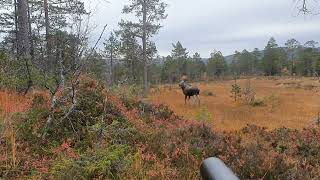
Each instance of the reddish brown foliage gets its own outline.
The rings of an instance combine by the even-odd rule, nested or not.
[[[0,110],[7,114],[10,114],[18,112],[24,112],[31,107],[32,102],[32,98],[29,96],[24,96],[14,92],[10,92],[6,90],[2,90],[4,91],[0,91]]]
[[[69,158],[78,159],[79,159],[79,156],[74,150],[71,146],[72,142],[73,141],[69,139],[67,140],[66,140],[58,147],[52,150],[53,154],[58,155],[62,154]]]

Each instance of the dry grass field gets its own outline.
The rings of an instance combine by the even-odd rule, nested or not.
[[[236,103],[231,96],[231,87],[234,81],[218,81],[207,84],[201,83],[192,83],[201,88],[201,105],[199,106],[193,101],[186,105],[184,103],[184,97],[181,90],[177,85],[166,85],[153,89],[148,99],[152,102],[167,104],[171,108],[179,115],[192,119],[196,119],[202,113],[207,113],[211,117],[209,121],[215,129],[228,131],[237,130],[249,124],[253,124],[271,129],[286,127],[296,129],[301,129],[310,125],[315,122],[320,111],[320,85],[319,81],[311,78],[259,78],[250,78],[251,86],[256,95],[256,98],[263,102],[263,105],[257,106],[252,106],[245,102],[243,97]],[[244,89],[249,80],[241,79],[238,84]],[[212,92],[212,96],[205,95],[205,92]]]

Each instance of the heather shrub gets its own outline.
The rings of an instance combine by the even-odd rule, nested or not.
[[[71,105],[67,102],[71,102],[70,97],[66,94],[62,94],[64,101],[59,101],[57,107],[54,112],[53,117],[53,123],[51,127],[47,131],[47,139],[53,142],[56,141],[62,144],[62,140],[69,138],[74,139],[79,143],[76,145],[84,147],[92,146],[92,142],[97,138],[95,132],[90,131],[91,126],[93,126],[99,122],[103,119],[105,114],[104,109],[112,109],[111,104],[109,103],[104,103],[105,96],[102,93],[102,89],[94,80],[83,78],[79,86],[79,90],[77,92],[77,103],[73,111],[66,117],[66,115],[69,111]]]
[[[0,136],[1,138],[4,131],[4,116],[1,111],[1,108],[0,111]]]
[[[107,142],[114,145],[127,145],[134,146],[136,142],[143,141],[144,136],[143,138],[142,132],[140,132],[130,124],[124,119],[120,120],[121,121],[115,120],[109,125],[103,129],[103,133],[105,137]]]
[[[11,169],[0,165],[0,177],[11,179],[18,177],[25,177],[37,179],[164,179],[200,179],[199,169],[201,162],[208,157],[217,157],[221,159],[242,179],[319,179],[320,149],[320,127],[309,127],[303,130],[294,130],[283,128],[272,130],[252,125],[246,127],[239,131],[227,132],[214,131],[211,124],[212,116],[203,105],[199,111],[197,121],[186,120],[181,117],[177,117],[171,109],[161,104],[151,104],[124,96],[120,98],[104,91],[99,84],[89,78],[82,78],[77,93],[77,104],[75,110],[65,120],[64,117],[70,104],[60,101],[54,113],[54,124],[47,132],[47,136],[43,136],[49,111],[46,98],[40,95],[35,96],[32,103],[32,108],[27,112],[14,115],[14,127],[17,131],[17,167]],[[0,146],[4,143],[0,135]],[[62,97],[69,97],[62,92]],[[1,116],[0,118],[0,133],[1,131]]]
[[[47,97],[46,97],[42,94],[37,93],[37,94],[34,95],[32,101],[32,107],[35,108],[45,108],[47,106],[48,102],[49,101]]]
[[[159,105],[153,105],[151,109],[152,111],[152,112],[157,119],[164,119],[162,120],[169,119],[172,115],[173,117],[174,112],[171,109],[170,110],[168,106],[161,104]]]
[[[120,176],[125,170],[128,165],[127,158],[132,155],[130,153],[130,148],[127,146],[109,146],[109,147],[96,150],[89,151],[83,154],[78,158],[71,158],[63,156],[57,158],[49,172],[55,179],[121,179]]]
[[[13,118],[14,120],[17,131],[17,136],[19,140],[23,142],[27,142],[33,150],[37,151],[42,149],[36,146],[37,145],[42,142],[42,134],[44,133],[46,118],[47,117],[49,112],[48,109],[40,108],[32,108],[30,111],[25,114],[18,114]]]

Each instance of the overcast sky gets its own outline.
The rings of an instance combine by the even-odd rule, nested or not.
[[[165,56],[171,54],[172,44],[179,41],[188,49],[190,55],[196,52],[200,53],[202,57],[207,57],[214,49],[219,50],[225,55],[233,54],[235,50],[241,50],[246,49],[251,51],[256,47],[263,49],[271,36],[275,37],[279,45],[283,45],[286,40],[293,37],[303,43],[310,40],[320,41],[320,15],[298,16],[297,7],[294,0],[164,0],[169,5],[167,9],[168,18],[162,22],[163,27],[158,34],[154,37],[158,50],[159,54]],[[112,29],[118,29],[117,23],[122,19],[128,18],[128,15],[122,15],[121,12],[124,5],[129,3],[129,0],[99,0],[84,0],[87,7],[93,11],[92,23],[98,26],[93,33],[93,38],[98,36],[104,24],[108,24],[108,31]]]

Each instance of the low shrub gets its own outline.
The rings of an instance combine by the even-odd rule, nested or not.
[[[263,99],[256,98],[248,104],[250,104],[250,105],[254,107],[265,106],[265,103]]]
[[[32,108],[30,111],[25,114],[18,114],[13,117],[17,131],[17,137],[20,141],[24,142],[29,143],[30,147],[35,151],[40,150],[38,153],[42,152],[40,147],[34,146],[35,145],[39,145],[39,143],[43,142],[42,139],[42,135],[44,131],[45,127],[46,117],[47,117],[49,112],[48,109],[38,108]]]
[[[199,111],[198,111],[196,115],[196,119],[199,121],[208,122],[206,123],[211,123],[213,120],[213,116],[210,112],[206,106],[201,106]]]
[[[121,179],[120,175],[123,173],[128,165],[127,159],[131,156],[130,149],[128,146],[111,146],[106,148],[100,149],[82,154],[78,159],[70,158],[63,156],[58,158],[53,164],[52,168],[50,168],[49,174],[55,179]]]
[[[228,132],[216,132],[208,123],[212,122],[212,116],[204,105],[198,112],[198,121],[186,120],[176,116],[166,105],[152,104],[138,101],[133,98],[119,98],[106,93],[93,81],[86,79],[79,85],[77,110],[64,120],[60,120],[66,113],[62,105],[69,105],[62,102],[54,113],[54,124],[47,136],[43,136],[47,118],[49,113],[48,107],[42,106],[44,102],[42,97],[35,97],[32,108],[26,113],[14,115],[14,126],[17,131],[17,165],[10,167],[6,166],[0,160],[0,178],[9,179],[23,178],[38,179],[188,179],[200,179],[199,168],[202,161],[209,157],[217,157],[221,159],[242,179],[319,179],[320,149],[320,127],[309,127],[303,130],[293,130],[285,128],[272,130],[250,125],[240,131]],[[276,101],[274,97],[270,97],[267,102]],[[0,152],[0,158],[7,157]],[[10,148],[6,148],[10,154]],[[0,140],[1,146],[4,142]]]
[[[215,96],[215,95],[212,91],[206,90],[204,90],[202,94],[205,96]]]

